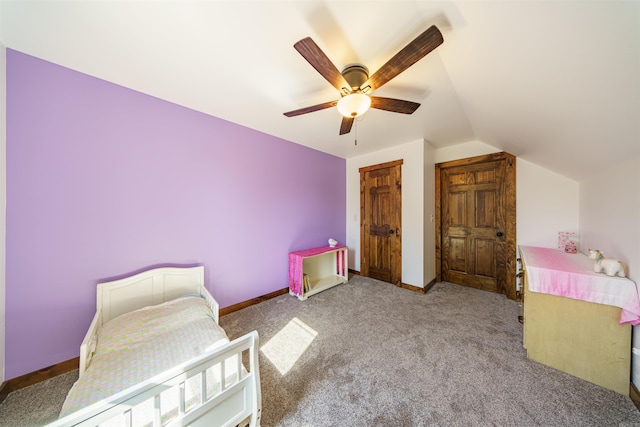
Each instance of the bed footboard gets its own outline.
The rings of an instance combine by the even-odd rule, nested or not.
[[[209,307],[213,313],[215,322],[219,325],[219,304],[206,288],[202,285],[200,292],[201,296],[205,299]]]
[[[82,376],[84,372],[89,365],[92,356],[95,350],[97,342],[97,334],[99,329],[102,325],[102,311],[98,309],[81,344],[80,351],[79,376]]]
[[[258,332],[252,332],[139,384],[69,415],[49,425],[51,427],[84,426],[98,426],[108,422],[119,420],[126,426],[147,425],[156,427],[163,426],[234,426],[245,423],[252,426],[260,426],[261,400],[258,358]]]

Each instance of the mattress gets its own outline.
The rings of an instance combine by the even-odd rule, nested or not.
[[[204,299],[198,296],[188,296],[121,315],[104,324],[98,333],[97,346],[89,366],[83,375],[73,386],[69,392],[60,414],[61,417],[124,390],[186,361],[229,342],[227,335],[215,321],[212,313]]]

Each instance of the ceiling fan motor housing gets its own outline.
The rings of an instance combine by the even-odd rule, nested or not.
[[[362,84],[366,82],[369,77],[368,73],[368,69],[364,66],[360,64],[350,64],[343,69],[341,73],[347,82],[351,87],[348,93],[350,93],[353,91],[358,91]]]

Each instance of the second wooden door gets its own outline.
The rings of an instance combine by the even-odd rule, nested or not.
[[[506,152],[497,154],[444,163],[436,165],[438,227],[437,231],[438,237],[437,260],[438,280],[442,280],[504,294],[515,300],[515,158]]]

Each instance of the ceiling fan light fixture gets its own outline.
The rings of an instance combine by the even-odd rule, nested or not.
[[[368,110],[371,105],[371,99],[368,95],[361,93],[352,93],[341,98],[337,104],[337,109],[344,117],[353,118],[363,115]]]

